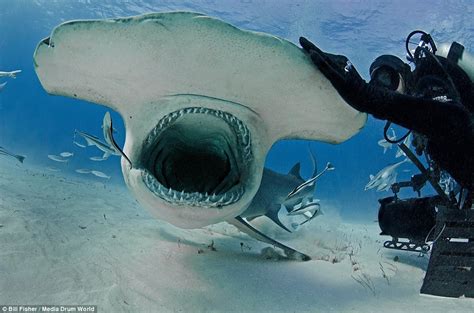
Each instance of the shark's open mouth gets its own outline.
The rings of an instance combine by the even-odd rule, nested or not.
[[[244,123],[229,113],[217,110],[200,107],[193,107],[179,110],[164,116],[146,138],[140,160],[141,165],[144,169],[142,173],[142,178],[149,190],[162,199],[173,204],[206,207],[221,207],[237,202],[245,192],[245,181],[249,175],[247,164],[252,161],[250,133]]]

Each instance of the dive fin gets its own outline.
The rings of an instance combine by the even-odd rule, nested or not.
[[[277,206],[280,208],[275,208],[275,210],[272,208],[265,213],[267,214],[263,214],[270,219],[276,224],[288,232],[292,233],[290,232],[293,232],[287,228],[280,220],[278,214],[281,209],[282,204],[273,204],[270,206]]]
[[[311,257],[285,245],[265,235],[255,228],[250,224],[243,218],[238,216],[233,219],[227,221],[237,227],[241,231],[258,240],[269,244],[282,249],[285,253],[287,257],[296,260],[307,261],[311,260]]]

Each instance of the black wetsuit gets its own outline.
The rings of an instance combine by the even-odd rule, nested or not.
[[[349,69],[344,69],[348,58],[341,56],[336,56],[325,53],[305,39],[301,37],[300,42],[302,46],[310,55],[313,61],[319,69],[330,81],[345,101],[357,110],[371,114],[376,118],[390,121],[426,136],[428,140],[427,151],[431,157],[440,167],[448,172],[463,188],[467,188],[472,194],[474,183],[474,85],[465,73],[460,78],[461,89],[457,101],[442,102],[428,98],[406,95],[372,85],[365,82],[353,67]]]

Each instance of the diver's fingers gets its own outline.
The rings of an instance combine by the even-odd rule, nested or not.
[[[341,75],[338,70],[333,67],[332,64],[329,63],[325,57],[313,50],[310,54],[312,60],[316,65],[321,72],[325,75],[327,79],[331,81],[331,82],[336,88],[340,87],[344,84],[345,80],[344,76]]]
[[[300,37],[300,43],[304,50],[308,52],[310,55],[315,52],[316,53],[326,62],[332,67],[335,69],[344,68],[345,65],[348,60],[345,56],[329,54],[324,52],[311,42],[304,37]]]
[[[315,50],[318,52],[322,53],[322,51],[315,45],[307,39],[304,37],[300,37],[299,40],[299,42],[303,49],[307,51],[307,52],[311,52],[311,50]]]

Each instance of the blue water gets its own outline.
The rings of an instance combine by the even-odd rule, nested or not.
[[[295,42],[303,35],[314,41],[324,50],[348,56],[362,75],[367,78],[368,67],[374,58],[381,54],[394,54],[404,58],[404,41],[407,34],[414,29],[422,29],[432,34],[437,42],[460,41],[469,51],[474,51],[474,1],[463,1],[275,1],[227,0],[177,1],[41,0],[0,0],[0,71],[19,69],[23,71],[16,80],[9,79],[6,89],[0,93],[0,145],[18,153],[27,155],[26,162],[44,166],[55,166],[74,175],[74,169],[79,167],[96,168],[113,176],[111,182],[123,183],[118,157],[111,157],[107,162],[95,163],[87,158],[102,153],[94,148],[80,149],[72,144],[74,128],[101,136],[100,126],[106,108],[73,99],[47,95],[40,85],[33,68],[32,55],[37,43],[49,35],[54,27],[62,22],[73,19],[111,18],[157,11],[183,10],[200,12],[220,18],[241,28],[271,33]],[[312,142],[311,147],[316,153],[320,169],[329,160],[336,166],[336,170],[323,177],[318,186],[316,197],[321,199],[324,206],[337,210],[347,219],[375,219],[378,206],[377,199],[390,194],[363,190],[370,174],[375,174],[383,167],[395,161],[395,148],[384,154],[376,142],[382,137],[383,122],[370,118],[365,128],[353,138],[339,145]],[[284,141],[276,144],[269,153],[266,166],[281,172],[287,172],[296,162],[301,161],[303,166],[303,176],[308,176],[312,171],[307,150],[308,143],[304,141]],[[47,158],[47,154],[58,154],[63,151],[72,151],[77,155],[66,165],[53,162]],[[120,116],[112,111],[112,117],[118,130],[117,139],[123,144],[124,129]],[[407,178],[416,171],[412,168],[412,173],[399,172],[399,178]]]

